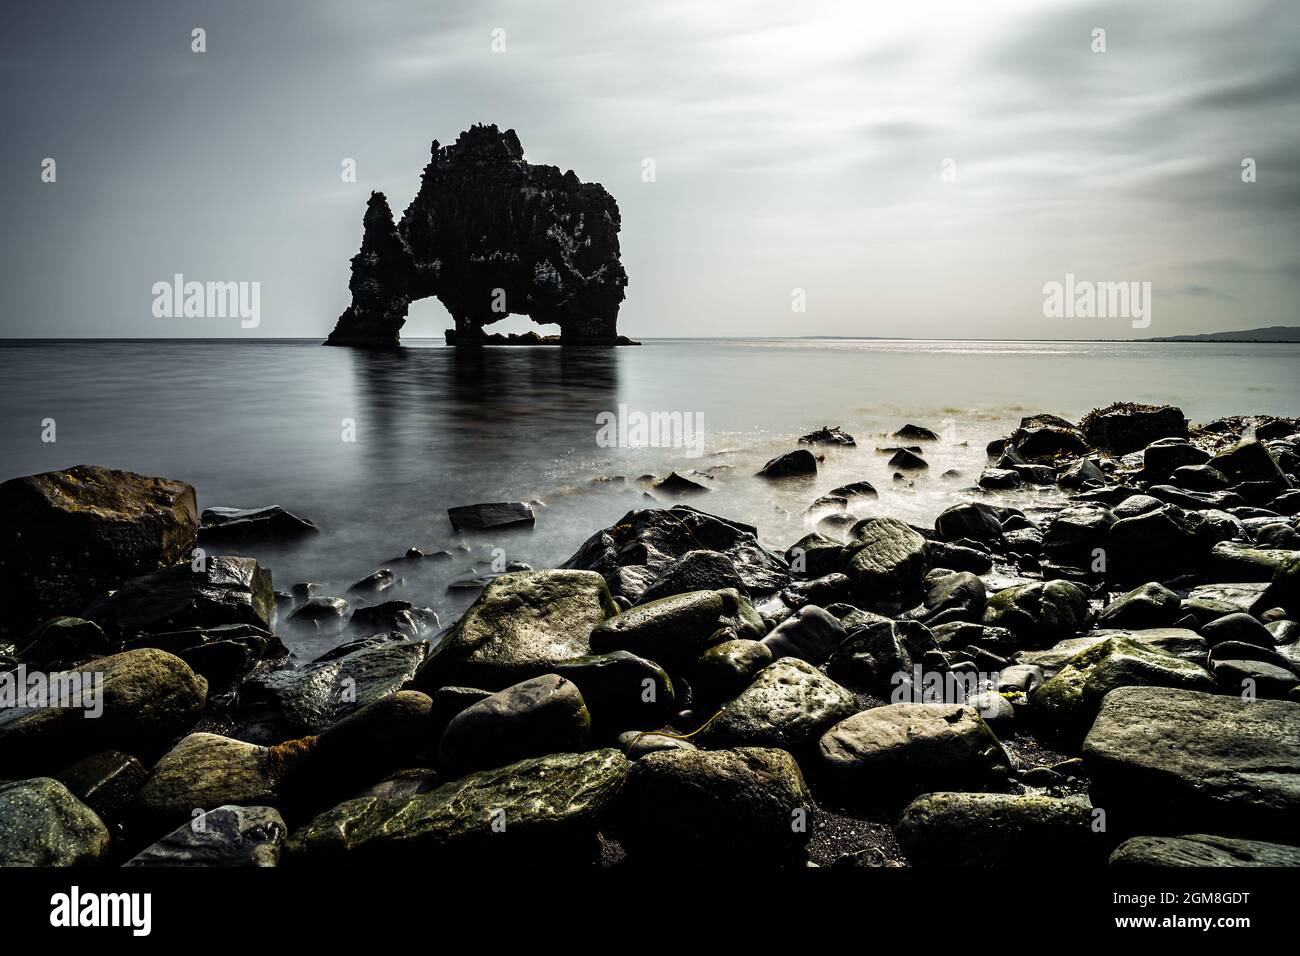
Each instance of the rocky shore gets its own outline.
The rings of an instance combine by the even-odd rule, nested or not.
[[[330,533],[281,508],[198,510],[195,489],[181,482],[86,465],[0,483],[0,865],[54,866],[294,866],[378,861],[545,866],[1026,866],[1039,867],[1300,866],[1300,423],[1266,416],[1189,424],[1178,408],[1118,404],[1073,421],[1037,414],[988,448],[988,468],[927,528],[877,513],[875,488],[860,480],[809,501],[815,530],[775,547],[746,522],[655,499],[591,536],[560,568],[495,572],[456,622],[388,595],[404,563],[438,559],[411,547],[339,596],[304,582],[276,591],[270,569],[237,552],[251,542]],[[851,436],[836,425],[809,433],[752,480],[806,483]],[[927,467],[926,449],[949,439],[911,423],[896,432],[898,480]],[[459,528],[532,527],[527,504],[453,508]],[[337,634],[339,644],[312,661],[292,659],[277,634],[295,625]],[[1007,493],[1059,488],[1061,504],[1046,514],[1006,505]],[[660,481],[659,498],[689,490]]]

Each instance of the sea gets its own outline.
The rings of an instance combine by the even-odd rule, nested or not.
[[[973,496],[989,440],[1008,434],[1023,416],[1045,411],[1076,420],[1091,409],[1119,401],[1175,404],[1195,423],[1229,415],[1300,415],[1300,344],[773,339],[649,339],[638,348],[496,347],[459,351],[434,340],[408,340],[399,351],[323,348],[317,340],[8,340],[0,345],[0,479],[89,463],[183,480],[195,485],[200,508],[282,506],[317,523],[323,533],[300,542],[242,548],[271,569],[276,589],[314,581],[322,594],[345,596],[350,585],[413,547],[452,553],[449,559],[392,565],[401,581],[384,596],[434,608],[445,622],[454,619],[476,595],[464,582],[491,574],[513,561],[539,568],[558,566],[590,536],[634,509],[682,503],[757,527],[762,542],[782,551],[816,526],[826,512],[808,508],[821,494],[850,481],[870,481],[880,496],[851,504],[858,517],[882,514],[929,525],[943,508]],[[767,460],[796,448],[800,435],[836,425],[856,438],[854,447],[823,447],[817,477],[776,482],[755,475]],[[532,502],[537,520],[531,529],[478,533],[453,531],[447,508],[499,501]],[[934,430],[940,439],[925,443],[926,470],[903,474],[888,464],[895,430],[910,423]],[[309,660],[342,638],[284,628],[294,654]],[[1052,506],[1056,492],[1030,489],[991,498],[1031,511]],[[674,470],[708,489],[685,497],[669,496],[651,485]]]

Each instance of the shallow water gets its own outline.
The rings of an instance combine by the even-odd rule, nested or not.
[[[697,507],[757,525],[764,541],[782,550],[810,528],[807,504],[836,485],[865,478],[879,488],[880,499],[852,509],[860,516],[885,513],[925,524],[969,487],[985,463],[984,446],[1027,414],[1045,410],[1076,419],[1090,408],[1121,400],[1178,404],[1194,422],[1229,414],[1300,414],[1296,345],[763,340],[651,340],[641,347],[620,349],[496,348],[460,354],[428,340],[391,353],[322,348],[314,341],[116,341],[8,342],[0,346],[0,478],[90,463],[183,479],[196,485],[200,507],[280,505],[315,519],[326,533],[298,547],[247,549],[271,568],[278,589],[308,579],[334,594],[413,545],[428,551],[467,545],[452,561],[399,571],[405,584],[389,593],[454,617],[473,595],[446,592],[449,581],[490,571],[491,554],[545,568],[563,561],[589,534],[648,502],[638,486],[592,485],[594,477],[708,470],[711,491],[687,500]],[[679,448],[608,448],[597,444],[597,414],[627,411],[702,414],[702,455]],[[774,484],[753,476],[766,459],[793,448],[798,436],[826,424],[841,425],[858,439],[858,448],[830,448],[816,479]],[[467,536],[452,533],[446,508],[485,500],[542,501],[534,531]],[[897,444],[887,434],[907,422],[925,425],[943,436],[925,451],[931,467],[911,484],[897,483],[877,446]],[[299,636],[289,642],[299,654],[319,654],[333,638]],[[42,442],[43,419],[55,419],[56,442]],[[344,419],[355,421],[355,442],[343,441]],[[1014,504],[1033,505],[1032,492],[1007,495]],[[963,480],[939,477],[947,469],[962,471]]]

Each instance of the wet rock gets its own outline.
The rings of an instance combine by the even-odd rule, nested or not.
[[[1054,676],[1032,693],[1030,701],[1045,730],[1073,742],[1082,740],[1097,713],[1106,694],[1120,686],[1172,687],[1200,691],[1213,691],[1215,679],[1203,667],[1162,651],[1147,643],[1115,635],[1077,654]]]
[[[435,745],[442,735],[452,718],[471,705],[491,696],[491,692],[478,688],[447,686],[431,691],[429,695],[431,702],[431,728],[430,735]]]
[[[853,581],[859,601],[863,603],[906,601],[919,594],[922,579],[928,568],[925,538],[904,523],[894,518],[868,518],[857,529],[853,540],[846,549],[851,556],[846,571]]]
[[[1257,604],[1267,607],[1269,603],[1265,600],[1269,586],[1261,583],[1241,582],[1197,586],[1191,590],[1183,603],[1184,610],[1203,625],[1230,614],[1249,612]]]
[[[1081,420],[1080,429],[1090,446],[1119,455],[1137,451],[1162,438],[1187,438],[1187,423],[1181,409],[1171,406],[1155,406],[1132,403],[1116,403],[1106,408],[1092,411]]]
[[[594,735],[606,737],[619,729],[659,727],[668,718],[675,701],[674,686],[666,671],[654,662],[625,651],[614,651],[609,653],[565,660],[555,663],[554,674],[571,681],[579,690],[589,712]]]
[[[1135,836],[1120,844],[1110,856],[1109,865],[1114,868],[1241,867],[1300,867],[1300,847],[1267,842],[1204,834],[1190,834],[1185,836]]]
[[[381,632],[398,632],[412,639],[421,639],[436,633],[440,626],[439,618],[431,608],[414,607],[409,601],[394,600],[357,608],[348,621],[349,630],[371,634]]]
[[[1167,484],[1150,486],[1147,490],[1148,494],[1166,503],[1191,511],[1211,509],[1222,509],[1237,508],[1246,504],[1245,500],[1234,491],[1196,491]]]
[[[706,492],[710,489],[705,485],[681,475],[674,471],[666,477],[652,486],[654,490],[666,495],[678,496]]]
[[[1284,561],[1274,573],[1273,579],[1259,598],[1257,603],[1264,608],[1279,607],[1284,609],[1293,617],[1300,617],[1300,555],[1293,555]]]
[[[215,808],[184,824],[125,863],[129,867],[177,867],[194,866],[217,867],[277,867],[287,828],[278,811],[271,807],[227,805]]]
[[[864,688],[884,697],[902,686],[910,686],[914,669],[940,650],[934,636],[924,625],[914,621],[893,621],[885,620],[854,630],[827,662],[827,671],[832,677],[851,686]]]
[[[900,802],[924,792],[942,790],[980,790],[1004,788],[1011,763],[996,737],[974,709],[962,705],[898,703],[863,711],[836,724],[820,739],[820,767],[851,801],[888,804]]]
[[[1271,549],[1254,548],[1244,543],[1233,541],[1220,541],[1210,550],[1207,570],[1210,580],[1228,582],[1246,582],[1271,581],[1278,568],[1287,561],[1300,556],[1300,552]]]
[[[1064,489],[1079,491],[1104,485],[1107,480],[1105,475],[1094,459],[1082,459],[1062,470],[1057,479],[1057,483]]]
[[[1065,508],[1048,519],[1044,525],[1041,548],[1041,553],[1058,565],[1090,569],[1097,563],[1099,555],[1105,555],[1109,540],[1110,529],[1116,523],[1114,515],[1106,508],[1093,505],[1084,505]]]
[[[1234,484],[1249,482],[1262,482],[1265,486],[1274,489],[1273,494],[1281,493],[1290,487],[1290,483],[1265,445],[1258,441],[1249,441],[1214,456],[1208,463],[1216,470],[1223,474]]]
[[[1020,663],[1040,667],[1048,678],[1058,673],[1072,658],[1112,637],[1117,636],[1141,642],[1198,666],[1204,664],[1207,652],[1206,641],[1191,630],[1180,628],[1154,628],[1125,630],[1100,630],[1062,641],[1048,649],[1037,651],[1021,651],[1016,656]]]
[[[754,640],[739,639],[726,641],[706,649],[688,671],[690,685],[701,699],[710,702],[725,701],[737,696],[752,683],[755,676],[774,659],[768,644]]]
[[[665,734],[646,731],[628,731],[618,736],[617,741],[620,750],[622,750],[629,761],[635,761],[651,753],[666,750],[677,750],[694,751],[699,749],[688,740]]]
[[[477,531],[531,528],[535,523],[535,515],[531,505],[521,502],[498,502],[454,507],[447,510],[448,517],[454,531]]]
[[[290,795],[294,810],[307,806],[313,812],[357,793],[359,786],[380,780],[396,771],[425,762],[434,753],[447,720],[435,725],[433,699],[421,692],[401,690],[367,703],[327,728],[317,737],[309,759],[295,767]]]
[[[101,861],[108,851],[110,834],[97,815],[74,797],[62,783],[47,776],[0,783],[0,834],[0,867],[64,867],[92,865]]]
[[[1012,490],[1020,487],[1022,480],[1017,471],[1008,469],[986,468],[981,474],[977,482],[980,487],[989,490]]]
[[[111,643],[98,625],[80,618],[64,616],[50,619],[39,626],[17,647],[17,658],[33,668],[40,670],[60,670],[108,653],[111,649]]]
[[[124,581],[189,559],[196,541],[197,515],[194,489],[186,483],[82,464],[72,469],[11,479],[0,485],[0,594],[4,595],[6,613],[0,624],[0,638],[21,639],[42,621],[58,616],[79,613],[94,597]]]
[[[647,755],[633,764],[614,821],[614,832],[633,864],[679,861],[686,856],[705,865],[778,865],[792,862],[811,836],[813,801],[796,762],[782,750],[745,747],[732,750],[706,751],[667,750]]]
[[[790,582],[790,570],[783,559],[760,545],[754,527],[716,517],[684,505],[678,505],[668,509],[650,509],[628,512],[616,525],[592,536],[564,563],[563,568],[596,571],[604,577],[613,593],[635,599],[671,564],[689,551],[703,549],[721,552],[731,560],[744,585],[743,593],[755,595],[779,590]]]
[[[274,606],[270,572],[250,557],[207,557],[202,570],[196,570],[189,562],[126,581],[118,590],[100,597],[87,608],[83,616],[98,623],[110,636],[131,637],[141,632],[156,633],[217,626],[224,624],[247,624],[268,629]]]
[[[888,461],[888,466],[905,470],[919,470],[928,469],[928,463],[919,455],[907,449],[903,448],[896,451]]]
[[[761,639],[766,628],[750,602],[734,590],[689,592],[636,606],[601,623],[590,634],[590,648],[597,653],[625,650],[654,661],[670,669],[691,662],[710,645],[737,638]]]
[[[999,591],[989,597],[983,623],[989,626],[1006,628],[1027,646],[1043,647],[1077,633],[1086,622],[1089,612],[1086,592],[1076,584],[1064,581],[1048,581],[1019,586]]]
[[[152,634],[143,634],[124,642],[124,650],[150,646],[174,654],[207,680],[212,691],[221,691],[243,678],[262,660],[283,660],[289,653],[277,636],[268,630],[249,624],[231,624]]]
[[[936,569],[928,574],[925,579],[924,613],[923,619],[928,626],[932,627],[955,621],[980,622],[985,612],[987,597],[983,581],[977,575],[967,572],[950,572],[944,569]]]
[[[1143,450],[1143,466],[1139,476],[1141,480],[1154,484],[1166,482],[1176,469],[1183,466],[1204,464],[1211,457],[1209,453],[1181,438],[1164,438],[1151,443]]]
[[[290,512],[278,505],[257,508],[241,509],[224,507],[208,508],[202,512],[198,535],[200,544],[207,546],[216,545],[261,543],[291,541],[319,534],[320,529],[315,523]]]
[[[812,533],[802,538],[788,549],[784,555],[795,573],[815,578],[841,570],[847,561],[844,547],[841,543],[819,533]]]
[[[365,646],[343,656],[311,664],[304,668],[279,670],[257,675],[244,682],[240,689],[241,704],[248,713],[272,721],[280,727],[281,735],[317,734],[373,701],[394,693],[410,682],[425,659],[427,645],[421,642],[387,641],[373,646]]]
[[[700,590],[742,589],[744,585],[730,558],[720,552],[705,550],[694,550],[688,552],[666,567],[656,580],[642,593],[635,603],[645,603],[665,597]]]
[[[1112,507],[1111,512],[1117,520],[1132,517],[1152,511],[1157,510],[1163,506],[1164,502],[1148,495],[1138,494],[1126,498]]]
[[[349,610],[349,603],[344,598],[323,596],[310,598],[289,615],[289,620],[297,624],[313,626],[321,632],[332,634],[342,630]]]
[[[519,683],[468,707],[450,721],[439,744],[439,762],[454,777],[475,770],[488,769],[555,752],[575,752],[583,749],[590,733],[590,718],[582,695],[573,682],[552,673]]]
[[[1200,464],[1181,466],[1175,469],[1169,479],[1170,483],[1180,488],[1196,491],[1222,491],[1229,487],[1230,483],[1226,476],[1209,465]]]
[[[396,582],[395,576],[391,569],[381,568],[355,583],[349,589],[349,593],[369,597],[380,594],[392,587]]]
[[[1083,435],[1071,422],[1048,413],[1022,418],[1020,425],[1009,440],[1020,455],[1028,459],[1044,459],[1084,453],[1089,449]]]
[[[506,574],[492,581],[431,653],[415,680],[418,687],[431,689],[451,684],[498,690],[530,677],[549,672],[555,662],[591,654],[590,633],[616,611],[603,578],[590,571],[549,570]]]
[[[780,593],[781,601],[795,611],[810,605],[824,606],[839,603],[846,603],[852,599],[854,589],[851,581],[844,573],[831,573],[815,579],[793,583]]]
[[[1086,799],[998,794],[950,793],[929,793],[915,799],[903,812],[897,830],[900,843],[912,864],[951,867],[974,867],[1025,866],[1036,860],[1067,860],[1084,865],[1102,860],[1108,845],[1102,835],[1092,831],[1092,807]]]
[[[1179,833],[1198,828],[1296,842],[1300,833],[1300,703],[1243,699],[1172,688],[1120,687],[1108,694],[1084,744],[1083,755],[1091,781],[1093,804],[1106,808],[1113,832]]]
[[[1222,693],[1248,695],[1260,698],[1286,700],[1291,690],[1300,684],[1300,680],[1292,670],[1272,663],[1256,660],[1216,659],[1210,667]]]
[[[752,684],[726,705],[695,739],[699,745],[711,749],[739,746],[773,747],[796,752],[817,740],[827,729],[857,710],[856,700],[850,692],[822,674],[811,665],[796,658],[784,658],[769,665],[758,673]]]
[[[606,749],[574,754],[554,754],[470,775],[426,792],[395,799],[373,794],[349,800],[325,812],[292,834],[285,848],[293,863],[328,863],[347,859],[458,862],[477,864],[553,860],[581,861],[583,851],[591,847],[604,815],[628,778],[629,763],[617,750]]]
[[[290,748],[270,748],[210,733],[194,733],[184,738],[159,761],[134,800],[133,813],[142,832],[167,832],[191,819],[195,810],[212,810],[227,804],[245,806],[278,805],[281,784],[303,752]]]
[[[154,649],[137,649],[93,660],[74,672],[66,672],[51,679],[54,684],[70,687],[76,683],[71,674],[78,674],[83,694],[61,706],[0,707],[0,765],[9,776],[58,771],[81,759],[104,750],[118,750],[143,757],[151,756],[198,721],[207,700],[207,682],[176,656]],[[98,711],[100,716],[90,718],[85,715]]]
[[[1107,569],[1115,580],[1134,583],[1153,580],[1166,581],[1195,569],[1208,549],[1199,541],[1194,525],[1183,510],[1171,504],[1162,508],[1116,522],[1109,528],[1109,542],[1106,549]]]
[[[1098,628],[1131,628],[1142,629],[1172,626],[1182,615],[1181,602],[1177,594],[1155,582],[1151,582],[1123,594],[1101,611],[1097,618]]]
[[[975,502],[967,502],[946,508],[935,520],[935,527],[940,539],[946,542],[954,542],[964,539],[988,542],[1000,540],[1003,534],[1003,528],[996,509],[986,504]]]
[[[971,547],[943,542],[930,541],[925,547],[931,567],[970,572],[974,574],[986,574],[993,568],[993,560],[990,554]],[[1009,550],[1018,547],[1022,551],[1037,551],[1040,538],[1036,528],[1025,531],[1010,532],[1005,542]]]
[[[1210,647],[1229,641],[1253,644],[1263,647],[1271,647],[1273,643],[1272,635],[1260,621],[1248,614],[1238,612],[1222,616],[1203,626],[1200,631],[1201,635]]]
[[[147,778],[148,773],[140,761],[133,756],[116,751],[104,751],[78,761],[59,773],[56,778],[67,787],[70,792],[105,822],[111,824],[121,821],[133,799]]]
[[[833,489],[827,494],[831,496],[842,497],[847,501],[855,498],[878,498],[878,492],[870,482],[863,480],[859,480]]]
[[[894,433],[894,437],[906,441],[938,441],[939,435],[930,429],[908,423]]]
[[[856,442],[853,437],[845,432],[838,426],[825,427],[803,436],[799,440],[799,444],[816,445],[856,446]]]
[[[847,635],[840,622],[822,608],[815,605],[806,605],[762,638],[761,643],[767,646],[774,659],[794,657],[816,666],[825,662]]]
[[[761,477],[776,479],[815,476],[817,472],[817,461],[815,456],[809,451],[805,449],[799,449],[769,460],[757,474]]]

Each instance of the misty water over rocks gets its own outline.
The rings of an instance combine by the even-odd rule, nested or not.
[[[1300,414],[1300,391],[1294,376],[1300,345],[944,342],[773,339],[767,340],[656,340],[628,349],[501,348],[466,353],[416,340],[396,352],[342,351],[303,341],[11,342],[0,348],[0,440],[5,451],[3,478],[91,463],[185,480],[197,488],[200,508],[281,505],[318,523],[322,534],[281,545],[213,546],[216,553],[251,554],[272,571],[276,589],[314,581],[322,595],[339,594],[380,567],[392,567],[399,581],[382,596],[436,609],[447,623],[472,602],[477,590],[449,585],[491,573],[493,559],[544,568],[562,563],[590,535],[632,509],[654,506],[639,476],[678,473],[710,489],[686,498],[649,490],[664,505],[683,502],[757,527],[764,543],[783,551],[828,512],[807,512],[814,499],[846,483],[868,480],[880,496],[849,503],[855,516],[887,515],[928,526],[945,507],[965,498],[988,461],[984,447],[1030,413],[1051,412],[1073,419],[1117,399],[1179,405],[1193,422],[1239,413]],[[610,448],[598,444],[598,415],[679,412],[704,423],[702,448]],[[766,461],[795,449],[798,437],[827,425],[844,427],[858,445],[815,447],[825,457],[815,478],[772,483],[754,476]],[[451,507],[494,500],[534,502],[535,528],[490,532],[454,531],[445,513]],[[892,447],[914,444],[891,434],[909,422],[935,431],[939,440],[924,442],[925,470],[891,467]],[[308,661],[342,638],[327,633],[282,627],[289,648]],[[1060,503],[1059,491],[1051,489],[993,493],[985,499],[1023,508]],[[440,561],[392,563],[410,547],[452,553]],[[43,420],[55,420],[55,442],[42,442]],[[349,420],[355,424],[355,442],[343,441]]]

